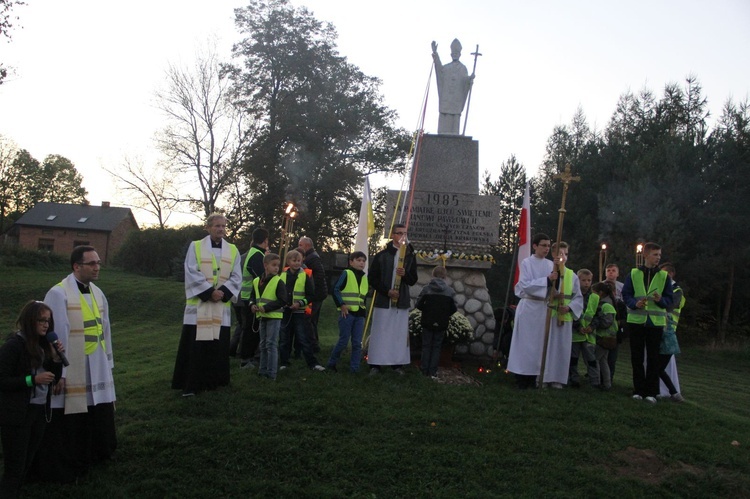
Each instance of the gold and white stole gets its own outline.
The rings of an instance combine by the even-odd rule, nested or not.
[[[70,363],[66,370],[65,395],[65,414],[71,414],[87,412],[85,343],[84,324],[81,303],[85,299],[80,291],[76,280],[72,274],[62,281],[63,286],[66,296],[67,315],[69,326],[69,334],[66,349],[66,355]],[[92,304],[98,306],[100,318],[104,314],[103,308],[104,300],[101,290],[92,283],[88,284],[93,298]]]
[[[213,288],[217,289],[229,279],[232,268],[231,246],[227,241],[222,240],[220,263],[217,270],[214,254],[211,245],[210,237],[206,237],[200,241],[200,252],[201,258],[199,264],[201,272]],[[226,305],[224,302],[200,301],[197,307],[197,318],[196,341],[207,341],[218,340],[220,336],[220,330]],[[214,274],[218,269],[218,277]]]

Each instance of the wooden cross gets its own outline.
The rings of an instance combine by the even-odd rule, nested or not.
[[[571,175],[571,164],[567,163],[563,172],[553,176],[554,179],[563,181],[563,191],[561,207],[558,211],[559,213],[556,247],[559,253],[559,247],[562,240],[562,233],[564,216],[566,212],[565,205],[567,192],[570,182],[576,182],[580,181],[580,177]],[[543,387],[544,381],[544,373],[546,366],[546,359],[548,347],[551,323],[551,316],[552,308],[548,308],[545,327],[545,332],[541,363],[541,371],[539,377],[539,381],[540,387]],[[558,272],[561,291],[563,288],[563,282],[564,266],[560,260],[556,259],[554,269]],[[549,298],[554,294],[554,287],[550,287]],[[558,323],[560,326],[561,318],[558,313]],[[549,301],[557,302],[556,298]]]

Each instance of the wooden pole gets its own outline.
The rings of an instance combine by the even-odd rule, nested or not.
[[[558,272],[559,280],[558,290],[555,289],[554,285],[549,287],[548,294],[548,304],[545,326],[545,332],[541,363],[541,369],[539,379],[539,386],[543,388],[544,376],[551,324],[552,306],[559,306],[558,291],[563,289],[564,262],[560,259],[556,259],[554,269]],[[565,207],[567,192],[570,182],[575,181],[580,181],[580,177],[572,177],[570,164],[567,164],[563,173],[557,174],[552,178],[561,180],[563,184],[563,191],[561,207],[558,211],[559,215],[558,222],[556,243],[556,247],[559,253],[559,247],[562,240],[563,222],[566,211]],[[560,315],[558,314],[558,325],[560,325]]]

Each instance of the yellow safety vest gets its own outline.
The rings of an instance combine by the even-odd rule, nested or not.
[[[648,291],[645,290],[644,281],[644,274],[640,269],[636,268],[631,270],[631,279],[634,291],[634,297],[636,301],[649,297],[645,308],[641,309],[628,309],[627,322],[634,324],[646,324],[649,317],[654,326],[666,327],[666,309],[659,307],[651,297],[656,292],[662,294],[668,278],[667,272],[662,270],[657,272],[652,279]]]
[[[616,336],[619,328],[617,321],[613,320],[611,325],[607,329],[601,330],[596,330],[596,336],[607,337]],[[602,314],[612,315],[613,319],[616,315],[616,310],[613,305],[607,302],[602,304]]]
[[[681,309],[684,307],[686,300],[683,293],[680,301],[679,306],[674,309],[670,314],[670,318],[674,323],[675,328],[676,328],[680,318]],[[676,294],[682,291],[681,287],[676,284],[673,288],[673,293]]]
[[[600,301],[600,297],[595,293],[591,293],[588,300],[587,307],[580,321],[580,329],[590,326],[591,322],[596,314]],[[595,344],[595,334],[582,334],[574,330],[572,337],[572,342],[578,342],[587,341],[590,343]]]
[[[87,356],[94,353],[100,344],[106,354],[106,344],[104,338],[102,321],[99,306],[96,300],[95,295],[92,291],[90,294],[92,302],[91,308],[82,292],[80,295],[80,304],[81,308],[84,332],[84,351]],[[58,286],[65,287],[62,281]]]
[[[264,307],[271,302],[277,300],[277,289],[278,283],[281,279],[278,275],[274,275],[264,289],[262,295],[259,290],[260,277],[255,278],[252,283],[255,292],[256,300],[255,304],[260,307]],[[262,318],[277,319],[283,319],[283,309],[278,309],[271,312],[257,313],[257,316]]]
[[[352,270],[347,269],[344,271],[346,274],[346,283],[341,292],[343,303],[349,307],[349,311],[356,312],[361,308],[365,308],[365,301],[369,286],[367,275],[363,275],[358,287],[356,276]]]
[[[252,288],[252,283],[253,279],[247,267],[250,259],[254,254],[259,253],[263,254],[262,251],[255,247],[251,247],[247,255],[243,264],[242,275],[243,277],[241,290],[240,295],[241,300],[249,301]]]
[[[297,279],[296,277],[294,288],[292,292],[292,298],[294,302],[303,302],[301,306],[303,308],[307,305],[307,301],[305,295],[305,290],[307,275],[301,268],[297,274]],[[281,280],[286,284],[288,272],[286,271],[280,275]]]
[[[563,284],[563,289],[562,304],[556,299],[549,305],[552,310],[552,317],[557,318],[557,306],[569,306],[570,303],[573,297],[573,278],[574,274],[571,269],[566,268],[564,269]],[[573,318],[571,312],[562,315],[562,322],[572,322]]]
[[[213,273],[213,280],[212,285],[215,289],[218,285],[219,271],[219,265],[212,251]],[[195,241],[194,244],[197,262],[200,264],[201,260],[201,241]],[[234,267],[234,262],[238,255],[238,251],[235,245],[230,244],[230,252],[232,259],[231,265]],[[200,298],[198,296],[186,299],[186,304],[196,306],[201,302]],[[226,307],[230,307],[232,305],[230,300],[222,304]]]

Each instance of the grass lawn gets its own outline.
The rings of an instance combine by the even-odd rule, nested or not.
[[[476,376],[482,385],[442,385],[421,377],[413,366],[403,378],[391,373],[370,379],[364,369],[358,375],[309,372],[299,360],[272,382],[240,369],[234,361],[231,386],[187,399],[169,388],[184,304],[182,283],[140,277],[105,268],[99,283],[110,301],[114,347],[119,448],[116,462],[97,468],[79,485],[55,486],[27,485],[25,497],[115,498],[208,497],[365,497],[750,497],[750,391],[746,388],[750,367],[748,351],[711,351],[687,348],[677,360],[685,403],[660,402],[654,406],[631,400],[628,350],[621,351],[613,391],[604,394],[587,388],[519,392],[513,388],[512,377],[499,371]],[[9,268],[0,306],[0,325],[9,332],[21,305],[28,299],[39,299],[68,272]],[[323,306],[322,364],[337,338],[334,304],[330,301]]]

